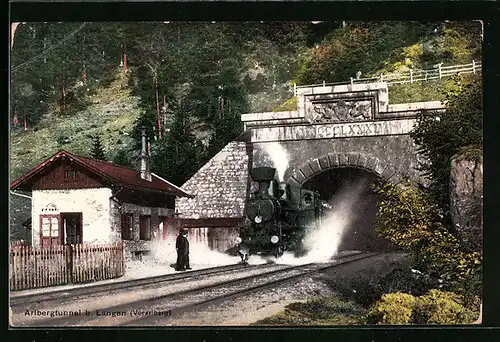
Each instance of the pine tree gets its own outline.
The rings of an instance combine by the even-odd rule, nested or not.
[[[97,135],[92,138],[93,142],[93,145],[91,153],[92,157],[92,158],[105,161],[106,159],[104,149],[101,143],[100,137]]]

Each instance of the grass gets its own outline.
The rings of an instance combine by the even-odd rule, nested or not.
[[[326,283],[333,291],[334,295],[330,297],[313,298],[306,301],[292,303],[286,306],[284,310],[274,315],[255,322],[253,325],[352,325],[365,324],[366,316],[371,307],[381,296],[387,290],[394,291],[403,290],[416,281],[411,277],[401,277],[401,272],[394,272],[398,270],[407,270],[406,274],[413,274],[408,270],[409,262],[405,255],[401,253],[380,255],[368,263],[356,266],[349,270],[328,275]]]
[[[296,96],[293,97],[287,100],[282,104],[273,109],[273,112],[288,111],[297,111],[298,100]]]
[[[326,298],[317,298],[302,302],[297,302],[287,305],[283,311],[276,314],[256,322],[251,325],[350,325],[363,324],[362,317],[367,313],[365,309],[351,301],[344,300],[337,297],[328,297]]]

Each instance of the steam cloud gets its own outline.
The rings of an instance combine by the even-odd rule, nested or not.
[[[277,171],[278,176],[280,181],[283,181],[284,174],[288,166],[289,160],[289,155],[285,148],[281,144],[277,142],[272,142],[268,143],[263,143],[261,146],[264,152],[268,155]]]
[[[190,263],[192,267],[197,265],[202,266],[216,266],[234,264],[239,263],[240,258],[236,256],[231,256],[227,254],[211,250],[208,246],[206,242],[200,242],[194,241],[188,234],[189,246],[190,255],[189,253]],[[177,259],[177,254],[174,240],[161,240],[156,242],[153,251],[154,258],[160,262],[165,263],[175,263]]]
[[[354,186],[343,189],[332,198],[329,202],[333,207],[327,212],[318,228],[311,227],[307,230],[304,242],[308,252],[305,256],[296,259],[292,253],[285,253],[277,262],[281,264],[301,264],[317,262],[327,262],[332,260],[337,254],[344,233],[349,227],[353,220],[353,217],[356,213],[354,206],[366,185],[366,181],[362,180]]]
[[[151,255],[145,256],[142,261],[133,261],[127,263],[127,269],[125,274],[125,278],[130,279],[134,279],[174,273],[175,271],[174,266],[177,259],[177,253],[175,247],[175,241],[165,240],[154,241],[151,251]],[[227,265],[233,265],[241,262],[240,256],[233,256],[220,252],[209,249],[205,242],[199,242],[193,241],[188,237],[190,244],[190,266],[195,270]],[[267,263],[269,261],[259,256],[252,256],[249,261],[249,264],[254,265]]]

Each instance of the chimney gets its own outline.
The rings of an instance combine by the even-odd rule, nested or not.
[[[147,181],[151,181],[151,174],[149,170],[149,163],[146,144],[146,132],[145,127],[142,127],[142,139],[141,160],[141,178],[147,180]]]

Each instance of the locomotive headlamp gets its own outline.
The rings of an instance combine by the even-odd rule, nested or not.
[[[240,244],[242,241],[241,237],[236,237],[236,239],[235,239],[237,244]]]
[[[278,243],[279,239],[278,236],[274,235],[271,237],[271,243],[275,244]]]
[[[257,215],[254,220],[256,224],[257,222],[258,224],[262,222],[262,216],[258,215]]]

